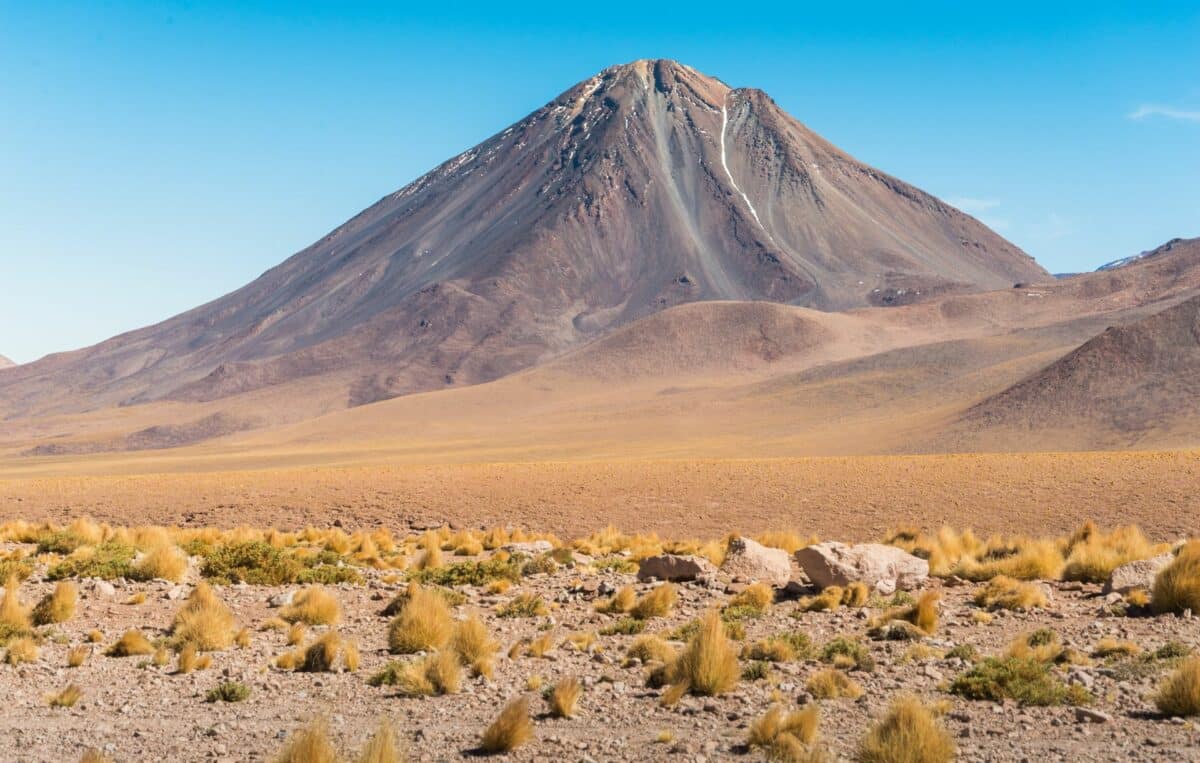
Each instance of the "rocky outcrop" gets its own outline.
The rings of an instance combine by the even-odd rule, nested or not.
[[[676,582],[697,580],[697,578],[714,576],[717,571],[716,567],[705,558],[694,556],[663,554],[641,560],[637,575],[639,581],[653,579]]]
[[[1174,555],[1168,553],[1156,557],[1129,562],[1114,569],[1110,574],[1104,588],[1105,593],[1125,593],[1138,588],[1150,591],[1153,587],[1157,574],[1175,559]]]
[[[750,582],[766,582],[777,588],[783,588],[791,578],[792,566],[787,552],[781,549],[767,547],[749,538],[739,536],[729,540],[726,556],[720,569],[734,578]]]
[[[898,548],[881,544],[848,545],[835,542],[825,542],[795,551],[795,559],[812,583],[822,589],[832,585],[843,586],[856,581],[864,582],[877,593],[890,594],[897,590],[910,590],[918,587],[928,577],[929,567],[928,562]]]

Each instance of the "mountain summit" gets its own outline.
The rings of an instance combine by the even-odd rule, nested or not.
[[[327,395],[329,407],[358,404],[411,392],[485,381],[526,368],[631,321],[677,304],[702,300],[769,300],[829,310],[905,303],[952,291],[993,289],[1048,276],[1031,258],[965,213],[844,153],[792,118],[760,90],[736,89],[671,60],[645,60],[610,68],[578,84],[529,116],[380,201],[248,285],[207,305],[87,349],[47,358],[7,374],[0,386],[0,410],[12,415],[70,408],[65,399],[85,400],[88,407],[165,400],[203,401],[302,380],[308,393]]]

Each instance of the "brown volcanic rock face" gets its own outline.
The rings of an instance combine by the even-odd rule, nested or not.
[[[324,238],[233,294],[154,326],[25,366],[0,383],[0,407],[8,416],[59,412],[164,399],[204,402],[305,377],[336,378],[349,406],[419,390],[490,380],[540,362],[626,323],[677,304],[705,300],[770,300],[830,310],[920,300],[943,292],[1004,287],[1047,277],[1032,259],[967,215],[844,154],[790,117],[758,90],[736,90],[672,61],[642,61],[609,69],[578,85],[530,116],[364,211]]]
[[[1195,296],[1161,312],[1125,326],[1110,328],[1039,372],[969,410],[964,418],[967,423],[1031,430],[1050,430],[1086,426],[1103,434],[1113,434],[1133,440],[1152,430],[1167,431],[1182,425],[1193,426],[1200,415],[1200,296]]]

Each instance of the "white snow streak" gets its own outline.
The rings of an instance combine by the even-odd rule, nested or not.
[[[728,119],[725,101],[727,97],[727,93],[721,107],[722,121],[720,141],[720,147],[721,161],[730,183],[734,189],[741,195],[753,217],[766,234],[769,240],[773,240],[770,234],[763,225],[756,210],[745,192],[740,189],[733,177],[727,163],[726,148],[726,135]]]

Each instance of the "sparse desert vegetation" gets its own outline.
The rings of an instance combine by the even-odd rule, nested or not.
[[[889,532],[883,538],[928,559],[932,574],[909,590],[881,593],[862,580],[815,590],[792,559],[791,587],[731,578],[717,566],[693,580],[637,580],[641,561],[670,552],[724,562],[726,540],[670,539],[605,530],[571,540],[511,528],[388,530],[128,528],[78,520],[66,527],[15,522],[0,527],[0,555],[25,565],[0,598],[5,639],[0,688],[74,728],[77,758],[88,748],[111,749],[114,759],[183,756],[222,744],[227,754],[295,760],[400,759],[403,751],[436,756],[503,753],[521,760],[573,757],[585,741],[593,758],[632,760],[703,754],[712,759],[944,761],[953,749],[987,757],[1014,746],[1028,756],[1062,744],[1068,729],[1099,724],[1116,736],[1098,759],[1120,759],[1151,737],[1155,752],[1192,749],[1195,729],[1166,719],[1197,714],[1196,622],[1171,601],[1186,601],[1194,545],[1151,542],[1134,530],[1104,531],[1091,525],[1059,538],[977,537],[963,530]],[[155,712],[186,735],[200,717],[227,730],[189,738],[186,749],[166,735],[117,736],[83,720],[122,715],[121,707]],[[1106,593],[1096,571],[1132,554],[1173,554],[1161,573],[1124,592]],[[131,572],[151,554],[185,562],[179,581]],[[67,575],[67,568],[103,573],[111,560],[128,558],[130,574],[111,578]],[[788,530],[771,539],[800,549],[817,539]],[[1008,736],[1012,713],[1022,720],[1022,737]],[[265,727],[241,718],[280,716]],[[293,572],[322,569],[319,582]],[[43,672],[68,667],[70,680]],[[17,670],[45,678],[23,683]]]

